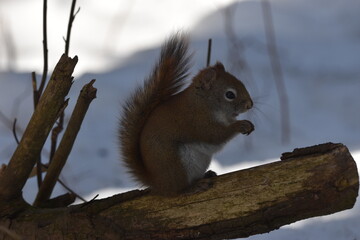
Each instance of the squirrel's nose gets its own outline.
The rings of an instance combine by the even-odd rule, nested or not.
[[[245,104],[245,108],[248,110],[252,108],[253,107],[253,103],[251,99],[250,99],[246,101]]]

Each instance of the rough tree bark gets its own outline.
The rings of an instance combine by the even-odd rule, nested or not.
[[[49,209],[37,209],[29,206],[13,215],[0,215],[0,224],[26,239],[186,239],[216,239],[244,237],[277,229],[281,226],[306,218],[334,213],[353,207],[358,194],[359,182],[356,164],[345,145],[329,143],[307,148],[296,149],[291,153],[284,153],[280,161],[219,176],[206,181],[213,181],[213,186],[208,190],[200,193],[169,198],[152,195],[148,190],[137,190],[104,199],[65,208]],[[4,231],[0,231],[0,238],[11,239]]]
[[[18,146],[12,156],[6,169],[0,172],[0,199],[12,200],[13,199],[18,198],[33,168],[38,157],[39,157],[44,144],[51,129],[62,110],[67,106],[67,101],[63,100],[68,93],[73,83],[72,73],[78,60],[78,57],[70,58],[63,55],[56,66],[49,82],[34,112]]]

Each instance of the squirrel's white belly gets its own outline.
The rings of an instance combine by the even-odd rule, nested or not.
[[[221,150],[224,144],[219,145],[215,145],[203,143],[188,143],[190,144],[185,144],[180,147],[179,152],[181,160],[187,174],[188,174],[188,178],[189,184],[195,180],[202,178],[210,164],[213,154]]]

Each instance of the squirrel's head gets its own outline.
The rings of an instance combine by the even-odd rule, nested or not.
[[[253,102],[248,92],[243,83],[231,74],[225,71],[224,65],[218,61],[215,65],[204,69],[192,80],[196,90],[196,94],[205,100],[205,102],[209,104],[208,106],[214,113],[216,118],[226,123],[230,123],[234,121],[239,114],[247,111],[252,108]]]

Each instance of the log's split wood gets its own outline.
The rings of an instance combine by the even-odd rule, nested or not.
[[[59,209],[46,209],[38,210],[30,208],[13,219],[0,218],[0,225],[7,222],[11,230],[28,239],[48,239],[56,237],[63,237],[67,239],[92,239],[96,238],[107,239],[218,239],[244,237],[270,231],[299,220],[321,215],[325,215],[352,208],[357,198],[359,185],[358,174],[356,164],[345,145],[328,143],[308,148],[296,149],[291,153],[284,153],[280,161],[219,176],[206,181],[212,181],[213,185],[209,190],[195,194],[168,198],[152,195],[148,190],[142,191],[137,190],[106,199],[93,201],[85,204]],[[0,231],[0,238],[4,236]]]

